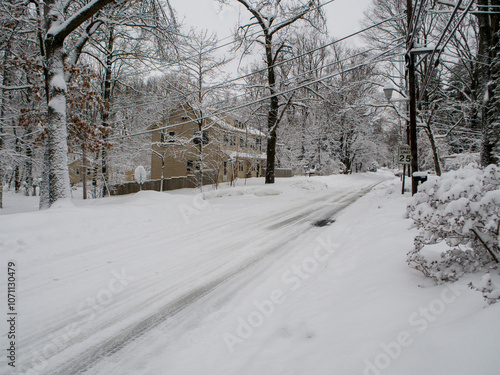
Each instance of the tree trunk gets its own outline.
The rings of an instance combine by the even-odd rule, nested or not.
[[[481,165],[486,166],[494,162],[492,150],[493,150],[491,122],[490,118],[492,98],[493,95],[491,81],[491,64],[494,57],[492,54],[495,50],[494,35],[499,29],[498,15],[486,13],[491,10],[488,6],[492,5],[496,6],[500,5],[500,0],[477,0],[479,10],[485,12],[477,14],[478,20],[479,32],[478,61],[481,63],[479,68],[480,80],[480,96],[479,94],[482,136],[481,143]],[[492,8],[494,12],[497,9]]]
[[[87,175],[86,156],[86,151],[84,147],[82,147],[82,164],[81,171],[82,175],[83,193],[83,199],[86,200],[87,198]]]
[[[109,103],[111,98],[112,86],[112,67],[113,61],[114,35],[114,30],[112,26],[109,31],[109,35],[108,39],[106,63],[104,80],[103,85],[103,100]],[[104,181],[103,186],[102,197],[108,196],[109,192],[107,188],[107,182],[109,179],[108,158],[107,149],[103,146],[101,150],[101,167],[102,177]],[[101,118],[103,127],[110,127],[109,120],[109,112],[106,110],[102,112]],[[103,137],[103,142],[107,137],[105,134]]]
[[[68,162],[67,130],[66,125],[66,85],[64,75],[64,59],[65,55],[62,43],[50,45],[50,40],[46,45],[46,58],[48,102],[47,131],[47,137],[45,145],[44,161],[44,165],[41,189],[40,204],[41,209],[48,208],[59,199],[69,199],[71,195],[70,188]]]
[[[64,22],[61,10],[64,6],[63,2],[56,0],[46,0],[43,4],[45,27],[45,37],[41,46],[41,54],[44,58],[44,69],[47,100],[47,138],[45,143],[44,160],[44,165],[42,177],[40,201],[40,208],[48,208],[58,200],[63,199],[69,199],[71,195],[69,176],[66,118],[66,101],[65,60],[64,39],[113,0],[105,0],[93,1],[82,7]]]
[[[164,177],[165,161],[165,153],[163,153],[163,155],[161,159],[162,164],[161,173],[161,179],[160,188],[160,192],[163,192]]]
[[[92,185],[93,193],[92,191],[93,197],[95,200],[98,196],[97,189],[98,182],[97,184],[98,172],[98,168],[99,152],[96,152],[95,155],[95,162],[93,163],[92,170]]]
[[[429,139],[430,144],[433,157],[434,164],[435,170],[437,176],[441,176],[441,170],[438,152],[437,146],[433,132],[431,128],[430,124],[428,124],[425,129]]]
[[[268,127],[267,150],[266,173],[265,184],[271,184],[275,182],[275,165],[276,151],[277,135],[276,131],[278,108],[278,101],[275,97],[271,99],[271,108],[268,115]]]
[[[491,106],[489,115],[491,120],[490,140],[493,146],[492,153],[493,162],[500,165],[500,31],[495,34],[495,46],[493,55],[495,56],[492,63],[491,80],[492,78],[492,90],[493,96],[491,99]]]
[[[33,155],[32,149],[30,145],[28,145],[26,151],[26,159],[24,168],[25,170],[25,176],[24,180],[26,185],[25,188],[25,196],[29,196],[33,188],[33,177],[32,173]],[[28,138],[28,143],[30,140],[28,136]]]
[[[272,45],[272,40],[270,37],[266,37],[266,53],[268,69],[267,68],[268,76],[268,83],[271,96],[270,103],[270,108],[268,114],[268,125],[267,148],[266,174],[265,183],[267,184],[271,184],[275,182],[275,160],[276,154],[277,132],[278,120],[279,100],[276,94],[275,88],[276,82]]]
[[[5,117],[5,89],[2,88],[1,92],[0,101],[0,153],[2,152],[3,146],[3,133],[4,129],[3,125]],[[8,85],[8,77],[6,68],[8,60],[10,56],[10,43],[3,47],[5,48],[4,53],[2,64],[2,86],[4,87]],[[0,160],[0,209],[3,208],[3,196],[4,176],[3,167],[1,157]]]
[[[200,191],[203,191],[204,165],[204,144],[203,146],[204,141],[203,134],[203,120],[199,120],[198,123],[198,128],[199,142],[198,146],[199,158],[198,162],[199,162],[198,185],[200,189]],[[200,109],[200,118],[203,118],[203,113]],[[196,172],[196,164],[195,166],[195,174]],[[201,94],[201,89],[200,92]],[[200,103],[201,105],[201,100]]]

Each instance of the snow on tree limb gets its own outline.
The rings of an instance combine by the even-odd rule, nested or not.
[[[93,0],[83,7],[77,12],[68,19],[60,24],[54,23],[46,33],[46,39],[52,39],[56,43],[60,43],[70,34],[93,15],[107,5],[113,2],[115,0]]]

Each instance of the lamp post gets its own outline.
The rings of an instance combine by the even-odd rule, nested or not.
[[[388,103],[403,102],[404,102],[408,103],[410,99],[406,97],[399,98],[395,99],[392,99],[392,95],[394,90],[396,90],[390,85],[383,88],[384,94],[386,98]],[[407,123],[407,129],[406,133],[407,137],[407,142],[408,146],[410,144],[409,125],[408,126],[409,121],[407,117],[406,119]],[[397,111],[393,105],[393,108]],[[401,118],[401,114],[400,116],[398,111],[398,114]]]
[[[409,102],[409,98],[404,97],[402,98],[396,99],[392,99],[392,95],[394,91],[395,90],[393,86],[387,86],[383,88],[384,94],[386,98],[388,103],[401,102]],[[403,166],[402,187],[402,194],[404,194],[405,188],[406,167],[407,163],[404,163]],[[410,142],[409,126],[408,123],[409,123],[408,118],[406,118],[407,124],[407,128],[406,132],[407,138],[407,143],[409,146]],[[408,166],[408,171],[410,171],[410,166]],[[394,106],[392,107],[398,112]]]

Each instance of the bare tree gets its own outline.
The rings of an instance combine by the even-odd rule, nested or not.
[[[290,49],[288,37],[290,33],[290,28],[300,21],[305,21],[317,28],[323,27],[323,19],[318,0],[231,0],[239,2],[251,15],[250,23],[238,26],[237,35],[242,41],[239,47],[246,52],[255,44],[261,44],[264,49],[264,58],[267,69],[267,88],[270,95],[267,119],[267,144],[266,183],[275,183],[275,166],[278,124],[288,106],[282,106],[280,115],[280,98],[277,91],[278,81],[276,62]],[[258,35],[252,34],[251,30],[255,25],[261,29]],[[222,3],[227,3],[229,0],[218,0]]]
[[[32,16],[32,8],[21,2],[13,0],[5,0],[0,3],[0,69],[0,208],[2,208],[3,200],[3,189],[6,171],[10,166],[16,175],[14,182],[17,190],[20,186],[22,175],[19,171],[20,165],[25,164],[26,170],[32,161],[27,158],[29,152],[18,152],[22,151],[31,150],[32,141],[27,134],[31,134],[27,126],[19,127],[17,117],[23,113],[27,118],[31,103],[35,108],[34,99],[37,91],[39,82],[31,82],[30,71],[34,65],[39,64],[34,55],[34,32],[36,25]],[[31,175],[27,172],[26,180],[30,183]]]
[[[196,172],[198,179],[198,187],[202,188],[206,169],[214,169],[213,162],[214,158],[207,153],[208,148],[213,149],[217,140],[208,136],[217,119],[210,117],[214,110],[210,105],[220,101],[226,89],[222,83],[226,78],[221,68],[228,63],[229,59],[216,57],[212,51],[217,45],[218,40],[215,34],[210,34],[205,30],[199,31],[191,30],[181,48],[179,70],[184,78],[182,88],[177,87],[179,94],[183,99],[194,111],[185,114],[197,124],[198,129],[192,141],[196,150],[197,158]],[[215,127],[212,132],[216,131]]]
[[[101,123],[111,131],[114,114],[114,90],[127,74],[135,74],[139,67],[147,68],[158,63],[164,62],[170,58],[170,50],[174,43],[177,24],[168,0],[152,1],[129,0],[125,3],[108,8],[102,12],[102,17],[95,18],[94,22],[102,25],[84,51],[97,64],[102,76],[101,95],[111,106],[109,110],[101,112]],[[109,160],[107,148],[103,146],[100,151],[100,173],[103,180],[102,196],[108,195],[107,183],[109,179]],[[164,9],[171,10],[167,14]],[[102,139],[105,144],[106,136]],[[99,160],[99,155],[95,158]]]

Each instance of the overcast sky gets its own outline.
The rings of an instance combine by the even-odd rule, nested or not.
[[[177,13],[178,17],[183,23],[187,30],[192,27],[199,29],[206,29],[216,32],[219,40],[223,39],[227,37],[231,37],[233,28],[238,22],[240,16],[243,20],[248,19],[248,11],[235,1],[233,0],[229,6],[220,7],[219,3],[215,0],[170,0],[170,2]],[[332,37],[339,38],[343,37],[361,29],[359,22],[363,17],[363,11],[367,9],[371,3],[371,0],[335,0],[334,2],[327,5],[323,8],[326,13],[329,33]],[[354,43],[359,45],[359,41],[353,40]],[[229,38],[221,42],[230,42]]]

